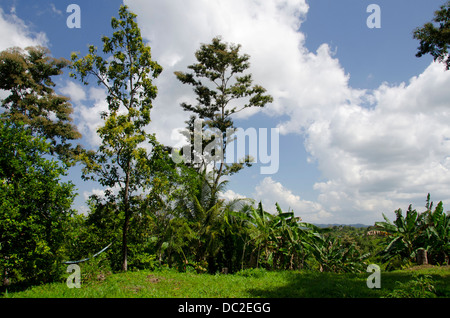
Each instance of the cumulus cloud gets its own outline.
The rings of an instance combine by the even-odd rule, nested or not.
[[[336,222],[372,222],[380,218],[380,213],[403,207],[409,203],[422,203],[428,191],[440,199],[448,200],[450,153],[449,99],[450,72],[445,72],[442,65],[433,63],[421,74],[404,83],[393,85],[385,83],[375,90],[354,89],[349,84],[350,75],[344,69],[327,44],[323,44],[313,53],[305,48],[305,37],[300,26],[309,12],[306,0],[212,1],[186,0],[160,1],[134,0],[124,2],[136,13],[144,37],[152,48],[153,58],[164,66],[164,72],[155,82],[159,91],[152,113],[152,129],[163,143],[170,145],[180,144],[180,137],[176,130],[182,127],[189,114],[181,112],[180,102],[193,100],[191,88],[178,82],[173,74],[176,70],[185,71],[188,64],[194,63],[194,53],[201,43],[208,43],[215,35],[221,35],[225,41],[242,44],[242,52],[251,55],[251,71],[256,82],[265,87],[274,98],[274,103],[259,112],[276,117],[281,134],[300,134],[305,142],[296,146],[306,148],[311,162],[316,164],[322,175],[321,181],[315,183],[314,188],[319,194],[316,202],[302,200],[300,196],[269,177],[264,179],[255,189],[255,196],[271,206],[278,202],[292,208],[304,218],[306,214],[311,220],[332,219]],[[243,118],[249,118],[255,111],[239,114]]]
[[[219,195],[220,198],[225,200],[226,201],[231,201],[239,199],[246,199],[246,197],[242,195],[237,193],[230,189],[229,189],[224,192],[220,192]]]
[[[293,210],[296,216],[300,216],[304,222],[325,222],[331,215],[319,203],[301,199],[300,195],[295,195],[292,191],[286,188],[279,182],[274,181],[271,177],[266,177],[255,187],[255,191],[253,195],[256,201],[262,203],[265,210],[272,213],[276,213],[275,203],[278,203],[284,211]]]
[[[101,138],[99,137],[97,132],[98,128],[102,126],[104,122],[101,118],[101,113],[108,110],[108,105],[106,99],[106,93],[105,89],[95,86],[93,86],[87,89],[81,85],[72,81],[68,81],[65,86],[60,89],[62,93],[71,98],[71,101],[74,105],[74,118],[78,129],[83,136],[84,140],[90,145],[87,147],[98,147],[101,143]]]
[[[198,1],[194,0],[162,1],[139,1],[124,1],[132,11],[138,13],[138,21],[145,39],[150,42],[153,58],[163,66],[164,70],[156,82],[159,92],[152,115],[155,119],[151,126],[163,143],[171,145],[177,142],[175,135],[166,133],[185,126],[184,121],[188,119],[188,114],[181,111],[180,102],[194,102],[191,88],[181,84],[174,75],[173,71],[187,71],[187,66],[195,62],[194,53],[202,43],[209,43],[214,36],[221,35],[224,41],[243,45],[241,51],[251,56],[251,71],[256,83],[263,85],[272,95],[284,95],[287,89],[275,83],[284,76],[283,71],[287,72],[291,67],[285,63],[301,56],[298,49],[304,39],[303,34],[296,32],[308,9],[304,0],[277,1]],[[256,111],[249,111],[238,114],[242,117],[248,117]],[[274,104],[272,108],[281,107]]]
[[[78,104],[84,100],[86,100],[87,95],[83,87],[80,85],[72,81],[68,81],[65,86],[60,89],[61,93],[62,93],[70,98],[73,103]]]
[[[1,7],[0,9],[0,50],[4,50],[11,47],[19,47],[24,48],[28,46],[45,46],[48,42],[48,38],[44,32],[36,32],[32,31],[30,27],[22,20],[16,16],[14,8],[9,15],[5,13]]]
[[[411,79],[408,84],[404,83],[397,86],[382,85],[372,93],[373,108],[366,108],[356,104],[337,105],[332,113],[320,113],[311,125],[305,128],[307,137],[305,143],[308,152],[317,163],[321,172],[327,181],[315,184],[315,189],[320,192],[320,202],[336,210],[365,211],[379,215],[382,209],[403,207],[409,202],[423,202],[428,191],[443,201],[449,198],[446,192],[450,185],[449,165],[450,161],[450,135],[448,103],[450,93],[447,88],[450,84],[450,73],[443,71],[442,65],[433,63],[420,75]]]

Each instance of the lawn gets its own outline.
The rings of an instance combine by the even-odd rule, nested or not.
[[[409,291],[421,289],[417,282],[426,277],[434,288],[433,293],[428,295],[446,298],[450,297],[450,267],[427,267],[408,270],[381,273],[381,289],[369,289],[365,282],[371,273],[349,274],[324,273],[308,271],[280,271],[248,270],[232,275],[226,275],[220,274],[214,275],[190,273],[180,273],[172,270],[140,271],[111,274],[92,281],[82,282],[81,288],[68,288],[65,282],[48,284],[31,287],[23,291],[3,293],[2,297],[25,298],[172,298],[323,298],[375,298],[404,295],[397,292],[402,291],[410,295],[416,295]]]

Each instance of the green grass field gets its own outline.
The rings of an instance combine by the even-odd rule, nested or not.
[[[111,274],[104,277],[87,282],[82,282],[81,288],[68,288],[65,282],[49,284],[31,287],[23,291],[3,293],[2,297],[27,298],[156,298],[254,298],[286,298],[290,297],[301,298],[376,298],[393,296],[402,297],[450,297],[450,267],[429,267],[412,270],[406,270],[390,272],[381,272],[381,289],[369,289],[365,282],[371,273],[351,274],[340,274],[303,271],[288,271],[272,272],[261,270],[248,270],[232,275],[215,275],[188,273],[180,273],[172,270],[142,271]],[[420,284],[424,277],[429,284]],[[427,289],[430,285],[435,288],[429,293]]]

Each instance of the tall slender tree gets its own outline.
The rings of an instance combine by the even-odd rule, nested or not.
[[[225,175],[229,175],[237,172],[246,165],[250,164],[251,158],[247,157],[236,163],[230,165],[225,163],[225,153],[227,144],[232,141],[232,136],[229,132],[234,130],[233,115],[250,107],[263,107],[274,100],[261,85],[253,85],[252,74],[243,74],[250,66],[249,55],[240,53],[241,45],[224,43],[220,37],[215,37],[210,44],[202,44],[200,49],[194,54],[198,62],[187,67],[194,73],[174,72],[178,79],[184,84],[192,85],[196,95],[197,105],[182,103],[182,109],[194,114],[187,123],[191,138],[191,144],[194,140],[194,120],[199,119],[204,121],[201,128],[204,133],[209,129],[221,132],[210,138],[219,138],[218,146],[213,151],[221,154],[222,159],[217,162],[218,166],[214,165],[210,184],[212,200],[206,208],[210,209],[215,204],[216,196],[220,183],[220,179]],[[202,161],[201,169],[206,169],[206,165]],[[218,156],[210,156],[214,161]],[[201,151],[204,152],[204,146]]]
[[[76,53],[72,53],[73,68],[76,72],[71,75],[81,80],[84,84],[88,84],[87,80],[90,75],[94,77],[99,85],[104,87],[107,91],[108,110],[100,114],[105,124],[97,130],[102,140],[101,144],[97,151],[90,151],[83,157],[84,167],[82,177],[99,181],[103,186],[120,189],[119,193],[115,198],[110,191],[109,196],[119,201],[123,215],[122,238],[122,270],[126,272],[128,255],[127,236],[131,218],[135,209],[137,192],[146,188],[151,183],[150,175],[153,156],[160,157],[163,149],[154,136],[145,132],[145,128],[150,122],[150,111],[152,107],[152,100],[157,96],[157,89],[152,82],[152,78],[156,78],[162,71],[162,67],[151,58],[151,49],[143,41],[140,30],[136,21],[136,14],[129,11],[127,6],[121,6],[119,10],[119,18],[112,17],[111,25],[114,30],[112,37],[103,36],[103,55],[99,54],[94,46],[89,46],[89,54],[80,59]],[[145,147],[144,143],[148,143],[151,147]]]

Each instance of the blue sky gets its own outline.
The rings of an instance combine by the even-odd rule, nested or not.
[[[446,1],[432,1],[416,0],[404,1],[368,0],[364,1],[342,0],[337,1],[321,0],[309,0],[310,8],[306,21],[301,29],[307,35],[306,46],[310,51],[314,51],[323,43],[329,43],[332,49],[336,49],[336,56],[344,68],[351,76],[349,84],[356,88],[376,88],[383,82],[397,83],[410,80],[409,78],[420,73],[428,66],[430,59],[416,59],[415,54],[418,42],[412,38],[413,29],[431,20],[433,13]],[[366,13],[367,6],[372,3],[380,5],[381,11],[381,29],[369,29],[366,25],[366,20],[371,13]]]
[[[406,209],[410,202],[421,211],[428,191],[436,201],[449,202],[450,173],[450,148],[447,142],[450,135],[447,125],[450,77],[443,67],[432,62],[431,57],[415,58],[418,41],[412,38],[413,29],[431,20],[434,12],[445,0],[374,0],[366,1],[338,0],[314,0],[208,1],[194,0],[160,1],[129,0],[124,2],[137,14],[143,36],[152,48],[153,56],[165,69],[157,82],[159,94],[155,101],[151,129],[163,143],[174,145],[181,142],[175,131],[183,127],[186,114],[182,113],[179,103],[193,97],[192,93],[174,79],[173,71],[186,69],[193,61],[195,49],[219,33],[225,41],[242,44],[242,51],[251,55],[251,70],[257,83],[261,83],[274,97],[274,103],[262,111],[246,113],[235,119],[238,127],[279,128],[281,133],[279,147],[280,167],[275,175],[261,175],[258,164],[232,177],[224,197],[228,198],[246,196],[261,200],[268,210],[273,210],[275,202],[279,202],[283,209],[292,209],[306,221],[320,223],[372,223],[381,219],[381,213],[390,214],[397,208]],[[1,22],[17,42],[4,36],[0,43],[0,49],[19,44],[41,44],[50,48],[53,56],[69,58],[72,51],[85,53],[88,44],[101,45],[101,36],[111,34],[110,20],[123,2],[112,0],[29,1],[21,0],[0,0]],[[105,106],[104,95],[93,83],[86,88],[68,77],[67,73],[57,79],[57,91],[73,98],[75,122],[84,135],[82,142],[87,148],[95,148],[95,125],[99,123],[97,113]],[[69,178],[76,184],[79,194],[73,207],[82,211],[86,196],[103,191],[100,185],[81,181],[79,166],[70,170]],[[81,7],[81,29],[68,29],[66,7],[73,2]],[[381,7],[381,29],[369,29],[366,24],[368,5],[374,3]]]

